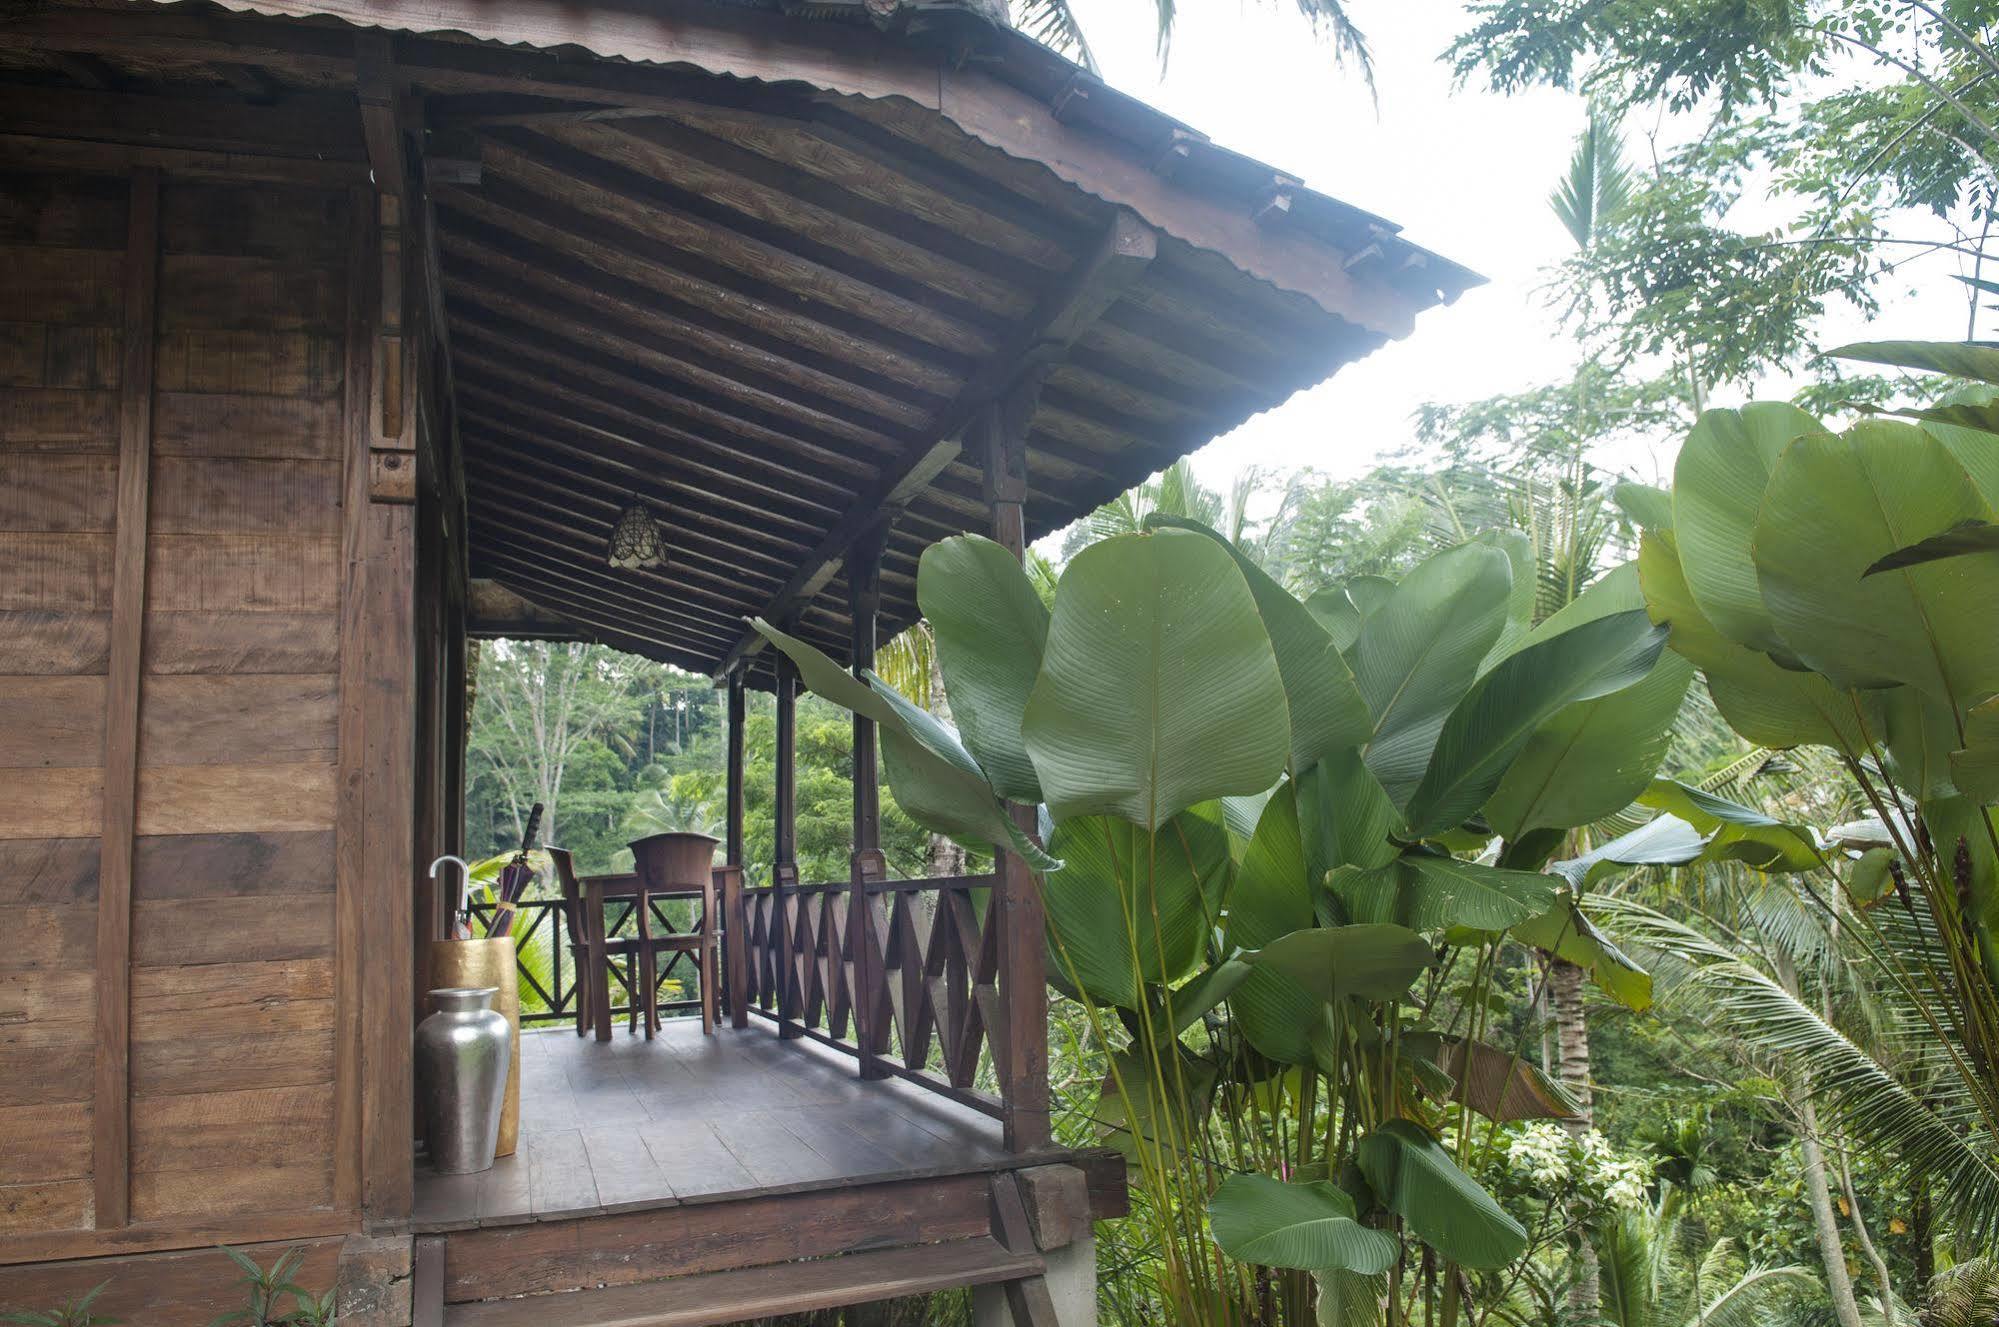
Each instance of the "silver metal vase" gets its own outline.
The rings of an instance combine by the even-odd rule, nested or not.
[[[434,1012],[419,1025],[415,1034],[415,1065],[421,1098],[425,1109],[429,1153],[434,1169],[442,1175],[484,1171],[493,1165],[511,1055],[511,1030],[506,1018],[491,1007],[497,987],[433,989],[428,995]]]

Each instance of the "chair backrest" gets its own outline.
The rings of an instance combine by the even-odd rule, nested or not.
[[[563,913],[571,944],[579,946],[585,943],[583,923],[581,888],[574,871],[572,854],[567,850],[544,844],[544,850],[549,854],[560,889]]]
[[[699,892],[702,902],[701,912],[691,932],[706,941],[713,938],[718,918],[712,872],[713,858],[720,841],[711,836],[687,832],[669,832],[646,836],[628,844],[634,855],[634,868],[647,890],[656,894]]]

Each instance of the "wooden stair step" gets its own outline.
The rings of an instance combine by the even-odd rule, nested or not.
[[[446,1305],[443,1327],[541,1327],[558,1320],[566,1327],[717,1327],[759,1318],[815,1311],[960,1287],[1018,1280],[1043,1273],[1045,1265],[1038,1253],[1013,1253],[992,1238],[978,1237],[936,1244],[848,1254],[823,1259],[699,1274],[609,1288]]]

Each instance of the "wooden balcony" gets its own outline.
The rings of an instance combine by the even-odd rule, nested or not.
[[[697,1019],[673,1019],[654,1042],[623,1031],[606,1044],[559,1027],[523,1035],[522,1140],[519,1152],[478,1175],[440,1177],[419,1169],[412,1229],[418,1236],[419,1300],[429,1293],[440,1322],[463,1325],[553,1321],[546,1296],[564,1291],[561,1322],[727,1323],[758,1314],[837,1306],[952,1285],[1031,1278],[1043,1269],[1035,1234],[1123,1211],[1123,1163],[1109,1153],[1009,1153],[993,1117],[903,1079],[860,1080],[852,1057],[812,1039],[780,1040],[766,1021],[703,1038]],[[1010,1232],[1003,1213],[1014,1204],[1033,1213],[1025,1234]]]

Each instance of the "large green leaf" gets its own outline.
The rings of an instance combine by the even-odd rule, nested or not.
[[[1129,1009],[1141,1008],[1141,986],[1173,984],[1191,973],[1202,956],[1209,920],[1207,891],[1215,874],[1229,870],[1226,834],[1215,822],[1185,811],[1153,833],[1114,816],[1077,817],[1058,823],[1049,850],[1064,861],[1064,869],[1047,877],[1043,889],[1053,954],[1064,979],[1097,1001]]]
[[[1943,532],[1891,553],[1869,566],[1863,574],[1870,576],[1954,557],[1999,552],[1999,524],[1981,520],[1968,520]],[[1994,439],[1994,446],[1999,448],[1999,439]]]
[[[1229,951],[1256,951],[1284,935],[1313,926],[1313,893],[1308,878],[1292,784],[1287,781],[1273,793],[1242,856],[1228,902],[1225,942]],[[1252,964],[1249,978],[1236,990],[1230,1007],[1236,1024],[1257,1051],[1287,1065],[1311,1062],[1311,1036],[1318,1017],[1318,1000],[1309,992],[1283,973]]]
[[[942,540],[924,551],[918,569],[918,601],[935,637],[937,656],[953,717],[967,746],[1000,796],[1031,804],[1042,801],[1041,789],[1021,736],[1026,704],[1039,671],[1050,617],[1020,563],[1001,545],[979,536],[965,535]]]
[[[1355,1155],[1361,1171],[1383,1205],[1403,1218],[1410,1231],[1445,1259],[1476,1270],[1505,1267],[1526,1250],[1527,1231],[1457,1165],[1436,1139],[1411,1121],[1392,1118],[1360,1140]]]
[[[949,728],[876,679],[856,678],[813,646],[781,632],[759,617],[752,626],[794,663],[807,689],[877,723],[884,768],[894,801],[922,827],[970,845],[1010,844],[1039,871],[1059,870],[1061,863],[1047,855],[1012,823],[978,765]]]
[[[1627,956],[1588,918],[1572,896],[1566,895],[1549,912],[1512,928],[1513,938],[1583,968],[1602,991],[1626,1007],[1643,1013],[1653,1003],[1653,982],[1650,974]]]
[[[1532,629],[1538,589],[1536,558],[1533,543],[1527,534],[1517,529],[1495,529],[1478,532],[1473,541],[1494,547],[1507,556],[1512,580],[1507,602],[1506,619],[1498,638],[1481,663],[1480,672],[1487,671],[1522,645]]]
[[[1990,805],[1999,801],[1999,697],[1972,708],[1966,717],[1965,732],[1966,747],[1951,752],[1949,759],[1955,785],[1961,793],[1979,805]]]
[[[1040,674],[1026,708],[1024,740],[1056,820],[1105,812],[1148,827],[1160,825],[1188,806],[1214,798],[1261,792],[1277,782],[1290,753],[1290,725],[1282,680],[1252,594],[1230,555],[1212,540],[1181,530],[1106,539],[1079,552],[1061,578]]]
[[[1413,850],[1380,868],[1343,867],[1333,872],[1328,885],[1354,922],[1392,923],[1424,932],[1460,927],[1489,932],[1503,931],[1547,911],[1554,903],[1558,886],[1550,876],[1536,872],[1509,870]]]
[[[1435,964],[1435,955],[1424,938],[1397,924],[1357,924],[1299,930],[1272,941],[1244,958],[1258,968],[1285,976],[1312,994],[1321,1004],[1348,998],[1377,1002],[1399,999],[1424,971]]]
[[[1633,866],[1682,866],[1701,859],[1709,844],[1709,836],[1675,814],[1661,814],[1629,832],[1573,858],[1550,863],[1546,870],[1565,879],[1576,892],[1583,893],[1605,876]]]
[[[1783,655],[1788,651],[1763,602],[1751,549],[1758,510],[1779,457],[1796,437],[1821,431],[1822,426],[1807,413],[1787,404],[1756,401],[1739,410],[1717,409],[1704,412],[1680,452],[1675,469],[1673,528],[1689,588],[1704,616],[1727,639],[1766,653]]]
[[[1291,768],[1296,773],[1332,750],[1361,745],[1371,734],[1371,719],[1349,669],[1329,632],[1306,606],[1221,535],[1196,521],[1156,514],[1147,518],[1147,528],[1175,528],[1209,537],[1232,557],[1247,583],[1270,640],[1287,699],[1291,729]]]
[[[1654,625],[1641,607],[1593,619],[1526,645],[1489,671],[1451,713],[1440,733],[1431,761],[1406,810],[1411,837],[1425,837],[1458,825],[1477,811],[1499,784],[1509,764],[1541,724],[1572,703],[1609,695],[1642,681],[1654,668],[1664,647],[1667,631]]]
[[[1194,1055],[1175,1039],[1160,1046],[1159,1063],[1137,1046],[1114,1053],[1113,1071],[1104,1081],[1095,1116],[1105,1142],[1138,1162],[1160,1153],[1185,1154],[1198,1145],[1201,1127],[1212,1110],[1218,1071],[1212,1060]]]
[[[1880,699],[1884,745],[1893,785],[1904,794],[1920,801],[1956,796],[1958,791],[1951,754],[1959,747],[1959,726],[1953,709],[1911,687],[1903,686],[1872,694]]]
[[[898,805],[918,823],[966,843],[1007,843],[1038,872],[1057,871],[1062,865],[1021,830],[998,804],[988,783],[980,797],[971,780],[984,783],[983,773],[949,727],[868,672],[865,679],[892,712],[893,720],[879,724],[877,733],[890,790]]]
[[[1399,1251],[1394,1237],[1359,1223],[1351,1196],[1328,1181],[1289,1183],[1261,1175],[1232,1175],[1220,1185],[1208,1203],[1209,1224],[1217,1244],[1234,1259],[1258,1266],[1304,1270],[1337,1269],[1364,1274],[1380,1274],[1395,1262]]]
[[[1692,599],[1672,537],[1647,533],[1642,540],[1639,561],[1641,583],[1651,617],[1669,628],[1669,648],[1691,661],[1705,674],[1714,704],[1735,731],[1755,744],[1776,748],[1813,744],[1833,746],[1852,752],[1864,752],[1868,745],[1855,714],[1872,715],[1876,707],[1865,693],[1857,697],[1836,689],[1822,677],[1781,667],[1770,658],[1722,635],[1706,618]]]
[[[1934,437],[1953,455],[1989,507],[1999,508],[1999,437],[1995,437],[1994,425],[1999,423],[1999,387],[1969,383],[1945,395],[1936,406],[1904,413],[1923,422],[1924,429]]]
[[[1177,1036],[1232,996],[1254,973],[1253,966],[1239,959],[1230,958],[1202,971],[1179,988],[1171,990],[1162,1000],[1171,1013],[1171,1035]]]
[[[1355,606],[1363,621],[1388,602],[1397,588],[1397,583],[1388,577],[1370,574],[1351,577],[1345,584],[1346,595]]]
[[[1673,496],[1669,490],[1634,482],[1621,482],[1614,486],[1612,493],[1614,503],[1642,532],[1670,530],[1673,525]]]
[[[1622,809],[1648,785],[1671,744],[1672,729],[1693,674],[1693,664],[1675,651],[1665,651],[1644,679],[1610,694],[1570,704],[1542,724],[1514,758],[1484,808],[1483,815],[1492,828],[1510,840],[1536,828],[1570,828],[1593,823]],[[1558,631],[1608,614],[1646,607],[1636,561],[1611,570],[1541,628]]]
[[[1673,728],[1693,675],[1693,664],[1677,654],[1666,653],[1643,680],[1613,694],[1570,705],[1543,724],[1514,759],[1483,810],[1489,825],[1509,840],[1536,828],[1572,828],[1600,821],[1626,806],[1655,774],[1671,746]]]
[[[1473,682],[1479,666],[1505,626],[1511,574],[1506,554],[1488,544],[1468,543],[1437,553],[1410,572],[1364,623],[1350,655],[1355,677],[1374,723],[1365,752],[1366,763],[1397,806],[1405,805],[1422,777],[1445,719]]]
[[[1344,585],[1322,587],[1304,601],[1308,610],[1329,635],[1336,647],[1343,652],[1351,647],[1358,636],[1362,621],[1362,613],[1349,597]]]
[[[1379,866],[1391,861],[1401,850],[1396,840],[1407,833],[1403,819],[1356,750],[1333,752],[1294,780],[1300,838],[1304,844],[1308,879],[1322,883],[1331,871],[1342,865]]]
[[[1962,469],[1942,445],[1916,425],[1869,419],[1839,435],[1819,434],[1799,440],[1786,452],[1773,474],[1755,535],[1755,558],[1764,599],[1779,630],[1797,656],[1840,688],[1867,688],[1906,683],[1961,711],[1999,688],[1999,566],[1985,558],[1958,558],[1866,578],[1866,569],[1883,557],[1967,520],[1987,518],[1990,512]]]
[[[1638,800],[1641,804],[1678,817],[1709,838],[1703,856],[1710,860],[1735,860],[1766,872],[1810,871],[1823,864],[1809,826],[1783,823],[1757,810],[1670,779],[1658,779]]]
[[[1890,341],[1853,343],[1824,352],[1831,357],[1944,373],[1951,376],[1999,384],[1999,348],[1967,343],[1949,342]]]

